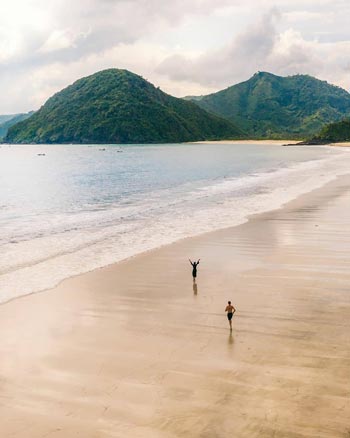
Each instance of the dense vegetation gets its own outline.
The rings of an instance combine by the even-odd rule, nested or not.
[[[232,121],[246,131],[253,137],[280,138],[286,136],[290,138],[304,138],[316,134],[324,124],[340,120],[350,114],[350,95],[347,91],[307,75],[298,75],[287,77],[280,77],[269,73],[259,72],[247,81],[210,95],[199,97],[187,97],[204,109]]]
[[[309,144],[322,144],[342,142],[350,142],[350,119],[346,119],[339,122],[332,123],[327,125],[323,127],[319,133],[310,140],[304,143]]]
[[[28,118],[33,114],[34,114],[34,111],[31,111],[31,112],[19,114],[15,114],[10,116],[0,116],[0,140],[4,138],[7,134],[9,128],[19,122]]]
[[[79,80],[50,98],[41,109],[28,119],[12,126],[4,140],[15,143],[160,143],[194,141],[198,140],[242,137],[244,133],[231,122],[209,113],[190,102],[170,96],[155,87],[141,77],[126,70],[108,69]]]

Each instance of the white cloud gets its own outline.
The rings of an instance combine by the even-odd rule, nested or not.
[[[165,75],[175,81],[193,81],[199,83],[203,86],[222,88],[247,79],[257,71],[268,71],[276,74],[287,75],[300,73],[313,75],[328,80],[346,88],[350,87],[350,78],[345,79],[345,74],[349,69],[350,61],[349,42],[335,42],[323,43],[316,38],[307,40],[300,31],[290,28],[279,32],[284,17],[274,7],[256,23],[252,25],[240,34],[236,35],[229,43],[216,50],[210,50],[195,57],[191,57],[177,53],[166,58],[157,68],[158,72]]]
[[[177,0],[170,1],[157,0],[13,0],[0,3],[0,113],[20,112],[38,108],[50,95],[82,76],[110,67],[127,68],[145,77],[167,92],[177,95],[208,93],[248,78],[258,70],[266,70],[278,74],[309,73],[347,88],[350,88],[350,30],[348,23],[350,4],[344,0],[282,0],[278,2],[278,10],[274,7],[276,0]]]
[[[39,53],[47,53],[65,49],[77,47],[77,45],[79,38],[83,38],[87,36],[87,34],[75,34],[68,29],[63,29],[59,30],[54,30],[49,36],[42,46],[38,50]]]
[[[237,36],[228,44],[218,49],[206,52],[195,58],[190,58],[180,54],[176,54],[165,59],[158,67],[157,71],[167,75],[174,80],[188,80],[195,81],[204,85],[220,87],[229,85],[239,80],[243,79],[257,71],[271,53],[273,49],[277,36],[277,32],[275,26],[275,21],[280,19],[280,14],[275,8],[267,13],[256,23]]]

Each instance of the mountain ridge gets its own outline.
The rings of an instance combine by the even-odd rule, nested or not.
[[[274,138],[280,138],[286,136],[297,138],[306,137],[317,133],[324,124],[340,120],[350,114],[350,94],[342,88],[317,79],[309,75],[296,75],[283,77],[267,72],[257,72],[248,80],[211,94],[203,96],[195,96],[185,97],[202,108],[213,113],[232,121],[246,131],[253,137]]]
[[[205,111],[193,103],[168,95],[138,75],[123,69],[108,69],[80,79],[49,98],[45,104],[30,118],[11,127],[8,131],[5,141],[11,143],[168,143],[244,137],[244,132],[229,121]]]

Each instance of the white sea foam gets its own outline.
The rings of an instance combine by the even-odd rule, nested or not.
[[[135,191],[121,201],[104,204],[90,202],[87,208],[77,210],[72,213],[41,214],[22,221],[20,230],[11,229],[19,224],[6,221],[2,230],[3,241],[0,257],[0,301],[4,302],[15,297],[53,287],[66,278],[104,266],[183,238],[244,223],[250,215],[275,209],[302,194],[322,186],[338,176],[349,172],[350,155],[348,151],[329,150],[329,153],[317,159],[287,165],[285,161],[281,168],[269,167],[262,171],[252,171],[245,176],[198,180],[194,183],[186,181],[173,187],[151,189],[146,194]],[[15,235],[15,241],[9,240],[8,235]]]

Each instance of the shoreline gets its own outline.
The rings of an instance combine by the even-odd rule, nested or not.
[[[350,331],[350,304],[348,296],[349,266],[346,256],[350,234],[348,228],[350,213],[344,208],[350,200],[350,175],[346,175],[297,198],[276,210],[254,215],[246,223],[185,239],[116,264],[68,279],[47,293],[33,294],[0,306],[0,328],[4,337],[0,349],[3,359],[1,364],[3,412],[2,432],[15,438],[35,438],[51,433],[60,438],[72,438],[80,432],[85,438],[130,436],[140,438],[191,436],[195,438],[206,436],[226,437],[233,430],[241,438],[281,436],[339,438],[346,434],[350,412],[348,400],[348,370],[350,351],[346,348]],[[233,322],[233,333],[229,331],[223,308],[230,298],[237,310]],[[201,259],[196,287],[192,283],[188,257]]]
[[[69,275],[55,283],[54,285],[31,291],[22,295],[15,296],[0,302],[0,306],[2,306],[19,299],[36,294],[40,294],[48,292],[60,286],[64,282],[106,268],[128,262],[136,257],[149,254],[168,246],[176,244],[185,240],[203,236],[220,231],[238,227],[250,221],[251,218],[281,209],[285,206],[304,195],[332,183],[337,178],[343,174],[332,176],[333,179],[323,182],[310,190],[309,186],[305,191],[304,187],[301,192],[299,187],[298,193],[293,193],[289,199],[283,200],[279,200],[277,205],[271,204],[267,209],[254,213],[250,213],[242,218],[236,223],[231,223],[228,225],[221,225],[218,227],[187,236],[182,237],[170,242],[166,242],[142,251],[137,252],[129,256],[89,269],[83,270],[85,271]]]
[[[136,253],[131,256],[109,264],[84,272],[66,278],[62,280],[55,286],[43,290],[30,293],[22,296],[16,297],[0,304],[0,306],[8,303],[14,300],[20,299],[35,294],[47,293],[61,286],[64,282],[80,278],[88,274],[93,274],[105,269],[112,269],[122,264],[127,263],[139,257],[146,257],[161,250],[181,243],[193,239],[199,239],[217,233],[233,230],[242,226],[252,221],[262,219],[270,213],[274,213],[285,208],[288,208],[301,200],[306,196],[311,196],[315,192],[321,191],[329,186],[336,184],[338,180],[345,178],[350,180],[350,170],[348,174],[336,176],[331,180],[322,185],[307,192],[298,194],[296,197],[283,203],[279,206],[265,211],[248,215],[243,222],[237,224],[224,227],[181,238],[170,243],[166,243],[148,250]]]

